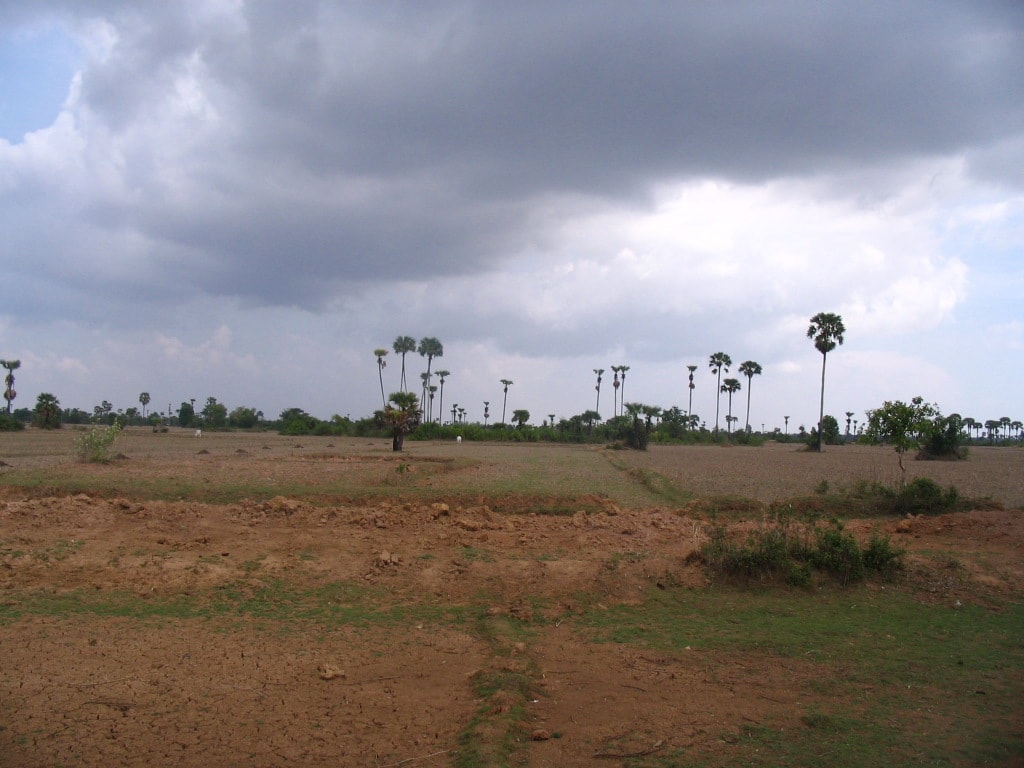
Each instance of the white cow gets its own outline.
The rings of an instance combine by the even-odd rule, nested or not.
[[[195,437],[197,437],[198,438],[202,436],[202,431],[201,429],[197,429],[196,431],[195,429]]]

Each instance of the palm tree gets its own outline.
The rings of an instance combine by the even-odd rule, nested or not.
[[[430,414],[426,411],[429,380],[430,373],[425,372],[420,373],[421,383],[421,393],[420,397],[421,411],[421,416],[423,416],[426,423],[429,423],[430,419]]]
[[[851,427],[851,423],[854,412],[846,412],[846,435],[848,439]]]
[[[58,400],[53,394],[47,393],[40,393],[37,398],[36,411],[39,426],[44,429],[53,429],[60,428],[60,405]]]
[[[21,360],[11,360],[0,360],[0,367],[5,368],[8,372],[5,378],[6,388],[4,392],[4,398],[6,401],[6,410],[8,415],[10,415],[12,406],[12,402],[15,398],[17,393],[14,389],[15,378],[12,372],[21,366]]]
[[[432,422],[433,406],[435,395],[438,389],[437,385],[429,385],[428,388],[429,405],[428,410],[428,421]],[[439,418],[442,418],[440,410],[439,411]]]
[[[484,426],[487,427],[487,422],[489,418],[489,401],[484,401]]]
[[[709,367],[713,374],[717,375],[716,415],[715,428],[716,435],[718,430],[720,407],[720,401],[721,383],[721,375],[722,371],[728,372],[732,362],[730,356],[723,352],[716,352],[709,357]]]
[[[822,451],[822,425],[824,413],[824,398],[825,370],[827,353],[836,348],[837,344],[842,345],[844,341],[845,328],[841,316],[837,314],[820,312],[811,318],[806,337],[813,339],[815,347],[822,355],[821,393],[817,437],[817,451]]]
[[[762,367],[759,363],[749,360],[742,363],[738,368],[739,372],[748,378],[748,388],[747,407],[745,431],[750,432],[749,420],[750,410],[750,399],[752,379],[753,376],[762,374]]]
[[[790,417],[787,415],[784,416],[785,430],[785,434],[788,438],[788,421]]]
[[[620,367],[614,365],[610,367],[614,374],[613,385],[613,417],[617,417],[619,414],[619,401],[618,396],[620,385],[619,375]]]
[[[146,392],[142,392],[139,396],[139,401],[143,408],[143,421],[146,417],[146,408],[151,401],[150,393]]]
[[[697,365],[689,365],[687,366],[689,373],[689,402],[687,414],[692,415],[692,404],[693,390],[695,389],[694,374],[698,367]]]
[[[425,337],[420,340],[418,349],[419,355],[427,357],[427,363],[428,361],[426,382],[425,386],[429,386],[432,360],[436,357],[443,357],[443,347],[441,342],[435,337]],[[427,390],[423,390],[425,395]]]
[[[393,451],[402,451],[405,435],[414,430],[419,423],[420,411],[417,405],[417,399],[415,394],[406,392],[397,392],[390,395],[389,402],[381,413],[381,422],[391,430],[393,441]]]
[[[1012,422],[1011,418],[1007,416],[999,418],[999,421],[1003,431],[1003,435],[1004,441],[1009,435],[1009,427]]]
[[[624,401],[624,389],[626,374],[630,367],[627,365],[619,365],[619,371],[621,379],[621,389],[619,390],[620,414],[622,414],[622,409]]]
[[[732,395],[736,392],[740,391],[741,387],[741,383],[736,378],[726,378],[720,386],[720,391],[728,394],[728,413],[727,420],[728,430],[731,435],[731,423],[733,419],[731,412]]]
[[[597,376],[596,388],[595,388],[597,393],[596,406],[595,410],[599,413],[600,392],[602,380],[602,376],[604,372],[604,368],[592,369]]]
[[[383,348],[378,348],[373,351],[377,361],[379,372],[380,387],[382,396],[382,401],[385,408],[387,405],[387,400],[384,394],[384,391],[382,375],[383,368],[386,367],[386,362],[383,358],[388,354],[388,350]]]
[[[502,417],[502,424],[505,424],[505,417],[507,401],[507,397],[508,389],[514,382],[510,380],[506,379],[501,379],[500,382],[504,387],[504,395]]]
[[[450,375],[450,372],[446,370],[442,370],[436,372],[440,380],[439,403],[439,410],[438,408],[439,420],[443,420],[443,393],[445,378]],[[454,422],[454,415],[453,417],[453,424]]]
[[[401,355],[402,361],[400,380],[400,387],[402,392],[407,391],[405,358],[406,354],[412,352],[416,352],[416,342],[414,338],[409,336],[400,336],[395,339],[392,347],[395,353]]]

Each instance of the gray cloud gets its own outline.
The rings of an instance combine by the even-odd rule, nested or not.
[[[130,230],[154,243],[203,290],[271,304],[317,306],[367,280],[468,273],[496,268],[546,234],[549,218],[535,215],[542,201],[562,197],[643,204],[653,184],[702,175],[756,182],[779,176],[841,172],[915,156],[976,150],[976,172],[1004,173],[1005,164],[983,161],[1014,146],[1009,132],[1024,123],[1019,83],[1024,80],[1024,13],[1017,4],[676,4],[527,3],[511,5],[381,3],[334,5],[308,2],[283,5],[248,3],[237,17],[205,9],[203,3],[110,5],[108,18],[118,37],[108,56],[85,67],[77,110],[89,153],[119,152],[91,162],[117,162],[120,188],[92,201],[97,226]],[[66,12],[103,14],[104,3],[64,5]]]

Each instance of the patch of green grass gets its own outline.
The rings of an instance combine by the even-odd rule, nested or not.
[[[471,563],[478,560],[482,562],[494,562],[494,558],[493,554],[485,550],[478,549],[472,546],[465,546],[460,549],[459,559],[467,563]]]
[[[1024,753],[1024,746],[1013,724],[1019,718],[1024,669],[1024,605],[1009,602],[995,611],[971,605],[958,608],[922,604],[895,590],[808,594],[803,592],[745,592],[713,589],[699,592],[676,590],[652,592],[645,603],[586,613],[581,622],[593,640],[680,650],[685,648],[748,655],[752,653],[804,660],[820,671],[806,689],[808,697],[819,696],[826,700],[803,714],[803,729],[782,731],[771,726],[746,730],[737,743],[736,765],[975,765],[987,759],[1009,766]]]
[[[36,592],[8,595],[6,603],[0,606],[0,623],[9,623],[27,615],[42,615],[66,618],[81,615],[128,618],[140,620],[180,619],[233,620],[244,618],[260,619],[283,630],[310,622],[326,626],[400,625],[417,622],[442,621],[463,621],[463,610],[458,607],[439,607],[417,604],[395,604],[393,600],[383,601],[377,592],[357,584],[336,582],[310,587],[289,584],[278,580],[267,580],[256,585],[246,582],[229,583],[192,595],[149,595],[142,597],[133,593],[77,590],[60,593]]]
[[[33,558],[44,562],[55,561],[63,561],[81,549],[84,545],[84,541],[75,539],[67,540],[62,539],[55,542],[49,547],[33,550],[31,554]]]

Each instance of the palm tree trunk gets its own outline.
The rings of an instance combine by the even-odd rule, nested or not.
[[[825,372],[827,355],[823,353],[823,357],[821,381],[820,403],[817,442],[817,449],[820,453],[823,449],[823,441],[822,430],[823,422],[824,402]]]
[[[752,376],[748,376],[748,393],[746,415],[745,432],[750,432],[749,423],[750,403]]]
[[[719,427],[720,404],[721,382],[721,368],[719,367],[717,383],[716,408],[715,433],[717,434]]]

